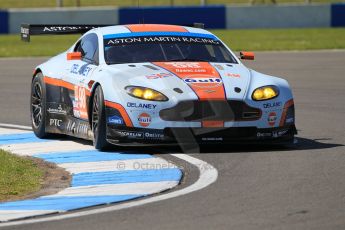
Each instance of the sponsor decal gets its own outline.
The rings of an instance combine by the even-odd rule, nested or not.
[[[176,73],[205,73],[208,71],[204,69],[181,69],[177,68],[175,69]]]
[[[203,136],[202,141],[223,141],[223,138],[221,137],[204,137]]]
[[[228,73],[224,74],[228,77],[240,78],[242,76],[240,74],[230,73]]]
[[[288,129],[285,130],[275,131],[272,132],[272,137],[277,138],[282,136],[286,134],[287,132],[288,134]]]
[[[70,73],[80,75],[86,77],[88,74],[92,69],[93,68],[89,67],[89,64],[86,64],[81,66],[77,64],[73,64],[71,68]]]
[[[133,37],[117,38],[105,39],[103,43],[107,45],[105,46],[112,46],[128,44],[137,44],[168,43],[177,43],[198,44],[203,44],[218,45],[222,44],[217,40],[209,38],[192,37],[176,36],[143,36],[139,37]]]
[[[139,123],[142,127],[146,127],[150,125],[151,121],[151,116],[149,114],[145,113],[141,113],[138,118]]]
[[[47,112],[51,114],[67,115],[67,111],[63,109],[61,104],[59,104],[57,108],[48,108]]]
[[[282,136],[288,133],[289,130],[287,129],[283,129],[285,130],[278,130],[270,132],[258,132],[257,135],[258,138],[262,137],[266,138],[264,137],[270,137],[277,138]]]
[[[293,123],[294,121],[294,117],[290,117],[292,118],[287,118],[285,122],[286,123]]]
[[[148,109],[152,110],[156,108],[158,106],[154,104],[152,104],[138,103],[128,102],[127,105],[127,107],[131,108],[142,109]]]
[[[140,132],[126,131],[118,131],[119,134],[125,137],[131,138],[142,139],[144,138],[144,133]]]
[[[217,91],[215,90],[204,90],[204,92],[209,93],[215,93]]]
[[[259,132],[257,133],[257,137],[271,137],[272,135],[272,133],[270,132],[267,133]]]
[[[112,116],[108,117],[108,123],[111,124],[123,125],[124,123],[123,119],[119,116],[113,115],[115,116]]]
[[[196,87],[203,88],[213,88],[222,85],[222,80],[221,78],[211,77],[200,75],[193,75],[195,76],[183,79],[186,84],[192,85]]]
[[[67,126],[67,130],[68,132],[72,132],[73,134],[77,134],[90,136],[92,132],[89,130],[89,126],[88,124],[83,122],[69,121]]]
[[[153,133],[145,132],[145,138],[150,139],[163,139],[164,137],[164,135],[160,133]]]
[[[85,30],[89,30],[97,27],[93,26],[46,26],[45,28],[44,26],[43,32],[57,32],[72,31]]]
[[[125,137],[135,139],[156,139],[160,140],[164,139],[164,134],[160,133],[150,132],[144,132],[126,131],[120,130],[116,132],[118,133],[123,137]]]
[[[50,119],[49,123],[51,127],[52,126],[61,127],[62,123],[62,120],[56,119]]]
[[[270,126],[274,126],[276,122],[277,118],[276,112],[270,112],[268,116],[268,123]]]
[[[170,73],[161,73],[157,74],[153,74],[145,76],[147,79],[160,79],[169,77],[174,76]]]
[[[263,106],[265,109],[269,108],[280,107],[282,104],[282,102],[267,102],[269,103],[264,103]]]
[[[167,65],[177,68],[189,68],[196,69],[201,68],[200,64],[199,63],[187,62],[168,62],[163,64]]]

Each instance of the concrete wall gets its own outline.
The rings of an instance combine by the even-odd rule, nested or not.
[[[33,10],[28,9],[14,10],[9,10],[9,33],[18,33],[20,28],[20,23],[39,24],[118,24],[118,9],[116,8],[99,9],[97,10],[89,8],[80,8],[59,9],[54,8],[52,9],[37,9]]]
[[[275,5],[253,6],[213,6],[201,7],[197,6],[193,7],[154,7],[132,8],[97,8],[93,7],[87,8],[73,8],[25,9],[20,9],[0,10],[0,33],[19,33],[19,28],[21,23],[41,24],[123,24],[144,22],[145,23],[188,24],[195,22],[204,22],[207,28],[225,28],[232,29],[255,28],[291,28],[314,27],[345,27],[345,4],[319,5],[313,4],[311,5]]]
[[[254,28],[289,28],[294,27],[298,28],[302,27],[329,27],[331,23],[331,13],[329,5],[306,5],[284,6],[276,6],[273,5],[269,6],[255,6],[233,7],[228,6],[226,11],[227,19],[227,28],[231,29]]]

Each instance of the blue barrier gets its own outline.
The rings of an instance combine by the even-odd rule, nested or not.
[[[338,4],[332,4],[331,9],[331,26],[334,27],[345,27],[345,4],[340,3]]]
[[[193,6],[189,7],[153,7],[131,8],[119,8],[119,24],[153,23],[160,24],[176,24],[178,25],[191,24],[195,22],[200,22],[204,23],[206,28],[226,28],[226,10],[225,6],[216,6],[196,7]]]
[[[0,34],[4,34],[9,32],[9,25],[8,21],[9,15],[7,11],[0,10]]]

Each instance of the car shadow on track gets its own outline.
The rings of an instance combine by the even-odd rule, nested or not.
[[[304,138],[300,137],[296,137],[297,143],[289,145],[280,145],[258,144],[233,144],[229,145],[223,144],[218,144],[202,145],[195,143],[190,144],[170,145],[166,146],[162,145],[134,146],[115,146],[113,145],[104,150],[104,152],[111,152],[131,154],[159,154],[182,153],[227,153],[250,152],[261,152],[284,151],[312,150],[333,148],[335,147],[344,146],[343,144],[331,143],[332,138],[312,139]],[[92,142],[72,137],[62,136],[55,136],[54,140],[67,141],[74,141],[81,144],[88,145],[92,146]]]
[[[312,139],[297,137],[297,143],[289,145],[280,145],[258,144],[234,144],[228,145],[224,144],[210,145],[202,145],[194,144],[178,146],[168,147],[160,147],[159,150],[163,153],[206,153],[224,153],[255,152],[261,152],[284,151],[289,151],[310,150],[325,149],[337,147],[344,146],[343,144],[331,143],[329,142],[333,139],[328,138],[318,139]]]

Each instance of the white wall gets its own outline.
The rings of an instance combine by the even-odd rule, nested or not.
[[[315,27],[330,27],[331,23],[331,9],[330,5],[270,5],[266,6],[240,6],[242,7],[227,6],[226,12],[227,26],[228,29],[263,28],[272,28]]]

